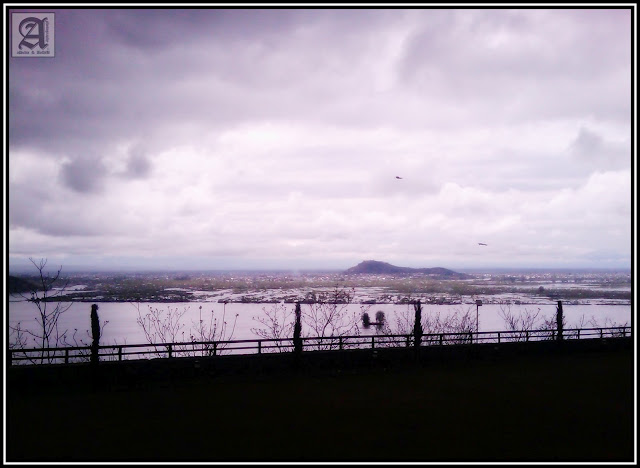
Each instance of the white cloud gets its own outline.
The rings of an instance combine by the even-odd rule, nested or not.
[[[91,11],[59,11],[71,28],[60,25],[60,46],[77,58],[31,63],[10,60],[9,238],[11,255],[77,258],[170,258],[182,266],[210,264],[212,268],[233,265],[349,266],[350,262],[373,258],[416,266],[539,265],[628,265],[630,250],[629,21],[625,11],[527,10],[476,11],[472,10],[386,10],[367,12],[257,12],[244,15],[222,12],[179,15],[170,21],[161,10],[148,17],[122,11],[98,17]],[[103,45],[99,59],[74,48],[83,41]],[[91,37],[76,24],[96,23]],[[477,241],[490,243],[488,249],[478,249]]]

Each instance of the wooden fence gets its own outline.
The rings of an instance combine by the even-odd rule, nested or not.
[[[494,344],[517,342],[558,340],[557,330],[530,330],[423,334],[418,343],[414,343],[414,335],[384,334],[323,337],[302,337],[303,351],[334,350],[422,346],[440,346]],[[98,358],[103,361],[118,361],[134,359],[172,358],[237,354],[256,354],[286,352],[293,352],[293,338],[285,339],[264,339],[217,341],[203,341],[145,344],[104,345],[98,347]],[[42,364],[65,364],[90,361],[91,353],[91,346],[76,347],[36,348],[15,348],[7,350],[9,365]],[[607,339],[632,336],[632,329],[629,325],[620,327],[568,329],[563,330],[562,339]]]

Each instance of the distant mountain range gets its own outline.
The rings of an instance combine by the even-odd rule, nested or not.
[[[472,276],[463,273],[459,273],[442,267],[426,268],[418,268],[400,267],[384,262],[372,260],[362,262],[355,266],[345,270],[344,274],[385,274],[392,275],[415,274],[420,274],[431,275],[444,278],[453,279],[460,279],[471,278]]]

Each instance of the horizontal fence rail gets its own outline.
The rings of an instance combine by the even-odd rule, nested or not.
[[[303,351],[391,348],[395,347],[469,345],[558,340],[558,330],[512,330],[504,331],[422,334],[419,343],[415,343],[414,334],[386,334],[319,337],[301,337]],[[144,344],[101,345],[97,348],[100,361],[117,361],[138,359],[196,357],[200,356],[207,357],[236,354],[259,354],[293,352],[294,346],[292,337],[278,339],[261,339],[218,341],[202,341]],[[9,365],[29,364],[65,364],[90,361],[92,346],[76,347],[36,348],[14,348],[8,350]],[[632,329],[629,325],[620,327],[568,329],[563,330],[562,339],[568,340],[583,339],[606,339],[632,336]]]

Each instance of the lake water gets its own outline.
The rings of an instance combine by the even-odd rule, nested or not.
[[[98,302],[100,321],[108,321],[100,341],[101,345],[147,343],[142,327],[137,323],[138,314],[137,305],[144,316],[150,307],[165,311],[186,311],[181,321],[184,325],[185,338],[189,339],[189,328],[196,327],[201,317],[207,324],[212,312],[219,322],[224,315],[229,332],[235,319],[234,335],[226,334],[225,339],[253,339],[260,338],[250,329],[263,327],[254,317],[265,316],[264,309],[270,310],[278,304],[257,304],[197,302],[179,303],[150,303]],[[595,320],[603,327],[606,323],[619,325],[632,325],[631,305],[563,305],[567,328],[591,327],[590,321]],[[70,336],[76,328],[78,337],[89,343],[90,317],[91,303],[73,302],[65,313],[60,316],[59,327],[61,331],[68,329]],[[380,304],[369,305],[349,304],[346,311],[360,317],[366,310],[373,321],[377,311],[383,311],[393,333],[397,332],[396,318],[409,317],[412,323],[414,313],[412,305]],[[33,303],[12,300],[9,304],[9,324],[13,326],[20,322],[21,326],[36,329],[37,308]],[[478,309],[479,331],[500,331],[508,329],[500,314],[500,304],[485,304]],[[470,313],[475,324],[477,306],[470,304],[444,305],[423,304],[423,318],[438,314],[442,317],[456,313]],[[539,318],[555,318],[556,308],[555,304],[529,304],[525,305],[511,305],[511,312],[516,315],[529,311],[540,312]],[[374,327],[365,330],[359,320],[360,332],[365,335],[376,333]],[[290,312],[294,311],[294,304],[282,304]],[[311,335],[310,330],[303,323],[303,335]],[[302,304],[303,314],[310,309],[308,304]],[[56,304],[49,303],[48,308]]]

